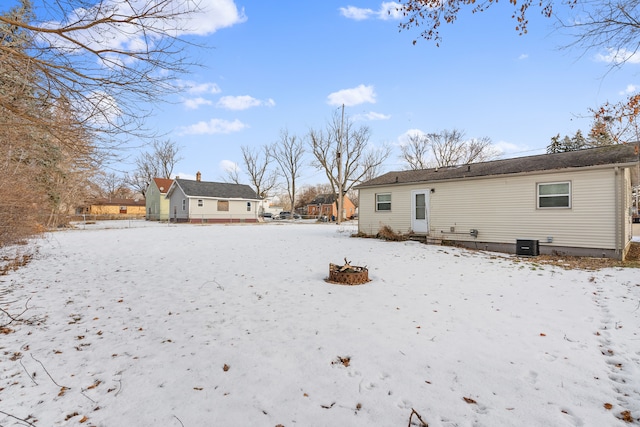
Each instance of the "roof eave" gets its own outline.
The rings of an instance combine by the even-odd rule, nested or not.
[[[426,183],[461,181],[492,178],[508,176],[515,176],[538,175],[548,174],[576,170],[583,170],[604,169],[620,167],[625,168],[635,166],[639,163],[636,161],[630,161],[632,162],[616,163],[610,163],[597,165],[549,169],[509,173],[471,176],[464,176],[447,178],[394,182],[366,185],[358,185],[353,188],[358,189],[411,185]]]

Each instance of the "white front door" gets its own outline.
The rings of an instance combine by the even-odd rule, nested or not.
[[[429,190],[414,190],[412,193],[412,220],[411,224],[413,232],[418,233],[427,233],[429,229],[428,226],[428,204]]]

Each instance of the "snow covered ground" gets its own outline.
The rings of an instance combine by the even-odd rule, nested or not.
[[[1,426],[313,426],[398,426],[421,425],[419,418],[430,426],[626,426],[640,421],[640,275],[636,269],[568,270],[521,261],[513,256],[404,242],[396,243],[350,237],[356,226],[331,224],[173,225],[129,221],[94,224],[45,235],[29,265],[0,278],[0,415]],[[326,283],[329,262],[340,264],[346,256],[354,265],[368,266],[371,282],[360,286],[343,286]]]

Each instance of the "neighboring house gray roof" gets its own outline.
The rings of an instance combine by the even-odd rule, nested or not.
[[[478,177],[523,173],[541,171],[548,171],[604,165],[629,165],[638,162],[640,158],[635,149],[638,145],[634,144],[619,144],[575,151],[498,160],[446,167],[417,170],[410,170],[389,172],[359,185],[356,188],[396,184],[404,184],[420,182],[428,182]]]
[[[181,179],[176,179],[175,184],[179,186],[187,197],[227,198],[246,199],[257,200],[259,199],[255,191],[249,185],[215,182],[211,182],[191,180]]]
[[[313,200],[308,203],[308,205],[319,205],[317,204],[325,205],[332,204],[336,202],[337,196],[336,194],[320,194],[322,195],[317,195]]]

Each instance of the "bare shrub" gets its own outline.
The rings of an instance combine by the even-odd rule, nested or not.
[[[400,233],[396,232],[388,225],[383,225],[380,229],[376,236],[381,239],[389,241],[403,241],[407,240],[407,236]]]

